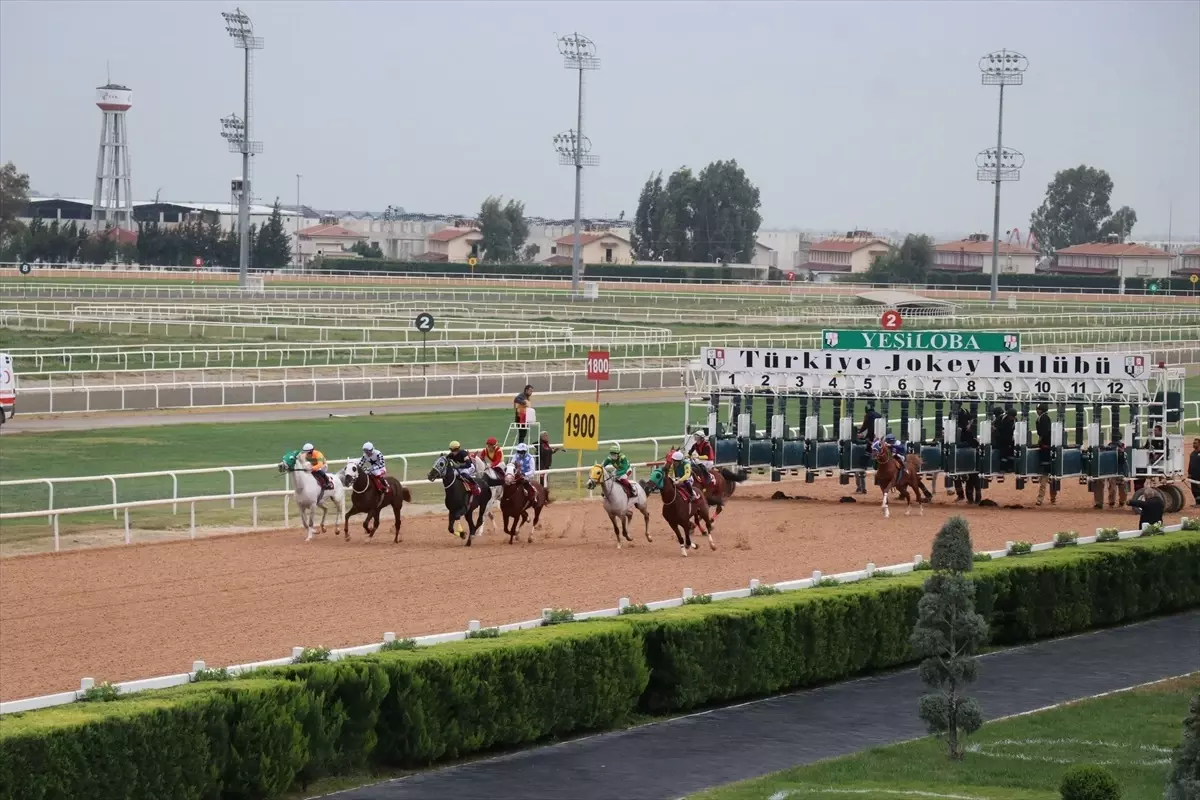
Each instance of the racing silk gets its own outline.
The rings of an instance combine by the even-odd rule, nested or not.
[[[385,461],[384,456],[380,451],[376,450],[368,454],[364,453],[359,462],[359,469],[373,475],[379,475],[384,473],[385,469]]]
[[[711,443],[707,441],[697,441],[690,450],[689,454],[701,461],[715,461],[715,455]]]
[[[527,453],[514,453],[508,469],[509,474],[513,474],[516,469],[520,469],[523,475],[528,476],[534,472],[534,465],[532,456]]]
[[[306,453],[305,455],[311,467],[311,471],[315,472],[324,469],[326,465],[326,459],[320,451],[314,449],[311,453]]]
[[[498,447],[493,448],[485,448],[479,452],[478,456],[487,468],[496,468],[502,466],[503,462],[503,453],[502,448]]]
[[[681,462],[674,462],[671,471],[671,476],[674,482],[681,483],[690,481],[692,477],[692,473],[691,464],[685,460]]]
[[[602,467],[612,466],[617,477],[625,477],[631,470],[631,466],[628,457],[623,454],[614,459],[611,455],[603,461]]]
[[[893,456],[904,457],[906,451],[903,443],[898,441],[890,445],[891,452]],[[872,445],[871,449],[872,453],[878,455],[882,450],[886,443],[881,439],[877,439]]]

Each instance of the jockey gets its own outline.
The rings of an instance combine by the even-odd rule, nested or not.
[[[628,458],[622,454],[619,443],[614,442],[610,448],[608,457],[602,463],[602,469],[611,466],[615,475],[628,496],[632,498],[635,493],[630,481],[632,469]]]
[[[301,451],[309,463],[312,475],[317,479],[319,485],[323,490],[332,488],[332,482],[326,471],[326,459],[322,453],[314,448],[313,443],[305,443]]]
[[[883,440],[877,440],[872,446],[872,453],[878,455],[882,450],[885,443],[896,460],[900,469],[898,475],[903,473],[904,465],[905,448],[903,444],[897,441],[893,434],[888,433]]]
[[[384,455],[376,449],[370,441],[364,443],[362,450],[363,454],[358,464],[359,470],[369,475],[377,490],[383,494],[390,494],[390,487],[387,479]]]
[[[529,481],[529,477],[535,471],[533,458],[529,453],[527,444],[521,442],[516,445],[515,452],[506,470],[506,476],[515,476],[518,470],[521,472],[519,480],[523,483],[525,491],[529,496],[532,503],[536,497],[532,484]]]
[[[669,473],[672,480],[684,493],[685,497],[690,501],[694,499],[692,492],[693,477],[690,463],[685,457],[682,451],[676,450],[673,454]]]
[[[715,454],[712,446],[702,431],[695,432],[695,440],[688,453],[696,466],[702,480],[711,485],[714,481],[711,472],[715,462]]]
[[[498,445],[496,437],[490,437],[487,441],[484,449],[478,452],[478,456],[488,470],[499,469],[503,464],[503,451]]]
[[[452,441],[449,445],[449,451],[446,457],[451,467],[455,470],[473,495],[478,495],[481,490],[475,479],[475,467],[469,453],[463,449],[458,441]]]

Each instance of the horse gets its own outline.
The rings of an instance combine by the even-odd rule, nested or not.
[[[698,549],[698,545],[691,541],[691,532],[693,524],[703,527],[709,540],[710,550],[717,550],[713,536],[713,522],[708,513],[708,504],[702,492],[697,493],[695,499],[689,502],[678,488],[668,473],[663,476],[662,494],[663,504],[662,516],[676,535],[683,556],[687,557],[689,549]]]
[[[460,520],[465,520],[468,529],[465,536],[465,545],[469,547],[482,522],[484,502],[483,494],[474,495],[457,470],[451,467],[446,456],[442,454],[434,463],[427,476],[430,482],[440,478],[445,492],[445,503],[448,513],[448,532],[464,539],[464,534]],[[471,514],[477,510],[480,512],[478,524]]]
[[[324,533],[327,513],[326,501],[332,499],[336,508],[335,529],[340,526],[345,514],[345,497],[344,470],[333,477],[333,489],[323,489],[313,475],[311,465],[302,452],[287,454],[278,464],[279,471],[293,473],[294,496],[306,534],[306,541],[310,541],[314,535],[315,508],[319,506],[323,512],[318,532]]]
[[[391,505],[394,517],[394,544],[399,542],[401,519],[401,510],[404,503],[412,501],[412,493],[393,477],[387,476],[386,480],[391,492],[382,496],[368,474],[360,472],[357,464],[350,464],[339,475],[343,475],[343,482],[352,492],[351,510],[345,515],[344,539],[349,542],[349,519],[360,513],[366,514],[363,525],[367,537],[372,539],[379,525],[381,511],[384,505]]]
[[[503,491],[503,480],[498,468],[491,468],[484,462],[482,458],[477,455],[473,457],[475,466],[476,476],[480,478],[485,492],[490,492],[490,496],[484,508],[483,513],[491,523],[493,534],[495,531],[495,516],[494,511],[501,498]],[[483,524],[481,516],[478,527],[482,528]]]
[[[710,507],[714,508],[713,519],[714,523],[723,511],[726,500],[732,496],[736,488],[736,484],[748,480],[748,474],[746,470],[740,469],[736,472],[727,468],[715,466],[704,470],[710,480],[702,483],[697,476],[697,483],[703,487],[705,498]],[[696,440],[696,434],[692,433],[685,438],[682,450],[685,454],[689,453]]]
[[[920,455],[909,454],[905,457],[903,473],[897,463],[889,445],[884,443],[875,457],[876,465],[874,483],[882,492],[882,507],[885,518],[890,517],[888,502],[890,492],[893,488],[898,490],[906,503],[906,517],[911,511],[911,501],[908,495],[908,488],[912,488],[916,497],[919,512],[923,517],[923,503],[932,501],[932,493],[923,485],[920,472],[922,465]]]
[[[503,519],[504,533],[510,536],[510,545],[519,537],[520,528],[528,521],[528,512],[531,507],[534,512],[533,523],[526,543],[532,543],[533,537],[532,532],[540,526],[540,515],[543,508],[551,502],[548,492],[538,481],[518,481],[515,475],[505,477],[500,506]],[[532,487],[532,501],[524,486]]]
[[[649,532],[648,498],[645,489],[639,484],[633,482],[634,496],[630,497],[619,481],[613,466],[594,465],[591,469],[587,485],[590,490],[599,484],[602,488],[603,504],[616,536],[617,548],[621,549],[621,535],[626,541],[633,542],[628,532],[628,523],[632,518],[634,508],[638,509],[644,517],[646,540],[652,544],[653,540]],[[618,531],[617,519],[621,519],[621,527]]]

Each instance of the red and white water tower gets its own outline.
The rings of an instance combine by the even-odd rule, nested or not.
[[[103,112],[92,212],[92,219],[98,228],[113,226],[130,230],[134,228],[131,189],[131,177],[126,120],[126,112],[132,107],[132,92],[128,87],[110,83],[96,89],[96,104]]]

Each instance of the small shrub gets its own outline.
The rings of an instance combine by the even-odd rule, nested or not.
[[[1103,543],[1108,542],[1114,542],[1119,541],[1119,532],[1117,528],[1103,528],[1098,531],[1097,536],[1097,542]]]
[[[885,569],[876,569],[871,576],[872,579],[884,579],[893,577],[893,574],[889,571]]]
[[[1140,536],[1145,537],[1164,535],[1165,532],[1162,523],[1153,523],[1147,525],[1141,532]]]
[[[978,563],[989,562],[993,560],[993,556],[987,552],[978,552],[973,554],[972,559],[974,563]]]
[[[1018,541],[1013,543],[1012,547],[1009,553],[1011,555],[1016,556],[1028,554],[1032,552],[1032,543],[1025,541]]]
[[[649,613],[650,610],[646,604],[638,603],[632,603],[619,611],[620,615],[641,614]]]
[[[690,597],[683,599],[683,605],[704,605],[712,603],[712,596],[709,594],[695,594]]]
[[[102,682],[84,691],[79,700],[87,702],[110,702],[118,699],[120,692],[118,688],[110,682]]]
[[[1078,544],[1078,533],[1073,530],[1069,531],[1061,531],[1055,534],[1054,547],[1059,548],[1070,546],[1074,546]]]
[[[1100,766],[1083,764],[1071,767],[1065,774],[1060,785],[1060,793],[1062,800],[1119,800],[1121,796],[1120,786],[1110,771]]]
[[[543,625],[552,625],[573,622],[575,618],[572,610],[568,608],[556,608],[550,610],[549,614],[543,619]]]
[[[840,585],[840,583],[836,578],[828,577],[824,577],[819,580],[815,586],[818,588],[827,587],[835,587]]]
[[[416,650],[417,645],[413,638],[406,638],[404,639],[397,639],[383,643],[379,652],[406,651]]]
[[[295,664],[316,663],[329,661],[330,655],[330,649],[322,647],[305,647],[299,655],[293,658],[292,663]]]
[[[229,672],[227,668],[222,667],[214,669],[208,668],[196,671],[192,679],[195,682],[215,682],[232,680],[233,676]]]
[[[466,635],[466,639],[488,639],[499,638],[500,634],[500,631],[498,627],[490,627],[488,628],[481,628],[480,630],[468,631]]]
[[[1189,531],[1200,531],[1200,518],[1190,518],[1182,523],[1182,530]]]
[[[922,561],[914,566],[914,571],[932,571],[933,567],[932,562],[926,559]]]
[[[750,596],[764,596],[781,594],[783,592],[772,584],[760,584],[750,589]]]

